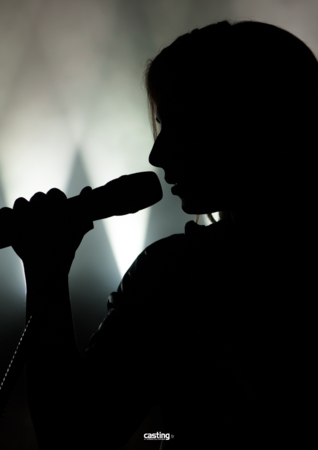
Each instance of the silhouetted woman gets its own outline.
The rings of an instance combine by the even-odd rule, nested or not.
[[[318,62],[304,43],[290,33],[272,25],[254,22],[229,23],[225,21],[183,34],[146,66],[145,78],[155,142],[149,157],[151,165],[164,169],[166,182],[174,185],[172,194],[180,196],[183,210],[189,214],[208,214],[213,223],[206,227],[190,220],[185,226],[185,233],[169,236],[147,247],[132,264],[118,287],[108,298],[108,315],[91,339],[84,360],[79,353],[74,333],[68,287],[68,275],[78,244],[93,224],[76,224],[59,213],[66,196],[58,190],[35,194],[30,201],[18,198],[13,208],[21,214],[23,225],[13,247],[24,262],[27,286],[27,318],[35,311],[37,302],[46,304],[46,314],[36,330],[27,363],[27,390],[28,402],[40,449],[56,449],[63,443],[71,448],[118,448],[128,442],[153,407],[159,404],[165,429],[148,431],[165,433],[160,448],[254,448],[285,448],[299,440],[303,445],[315,428],[311,413],[315,345],[313,338],[313,263],[311,255],[316,254],[314,194],[317,144]],[[220,212],[220,221],[216,222],[210,213]]]

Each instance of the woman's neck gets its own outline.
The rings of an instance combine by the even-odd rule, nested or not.
[[[286,220],[281,220],[281,212],[270,211],[269,213],[265,214],[264,210],[260,211],[248,210],[231,211],[232,218],[236,234],[239,242],[243,245],[245,249],[251,251],[252,253],[262,251],[264,256],[273,252],[277,253],[284,243],[284,237],[286,233]]]

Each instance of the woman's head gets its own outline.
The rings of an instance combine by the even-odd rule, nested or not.
[[[279,211],[287,202],[292,208],[301,189],[297,185],[299,179],[313,182],[311,171],[317,146],[317,138],[315,132],[318,97],[318,64],[316,58],[305,44],[290,33],[272,25],[256,22],[239,22],[232,25],[225,21],[182,35],[169,46],[163,49],[155,59],[148,61],[145,76],[153,134],[155,142],[149,158],[151,164],[164,169],[167,182],[178,183],[183,210],[190,214],[206,214],[219,211],[248,211],[253,215],[265,208]],[[156,126],[156,116],[161,125],[159,135]],[[296,204],[295,209],[302,207]]]

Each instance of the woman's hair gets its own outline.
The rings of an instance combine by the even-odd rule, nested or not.
[[[202,94],[204,108],[213,104],[212,110],[217,111],[217,127],[213,126],[213,140],[227,141],[233,165],[238,171],[245,170],[246,188],[250,190],[251,183],[259,183],[257,188],[252,184],[256,199],[270,194],[282,208],[290,195],[290,207],[297,208],[297,196],[301,192],[297,183],[305,190],[305,196],[315,190],[316,156],[318,141],[317,128],[318,82],[318,61],[306,44],[289,32],[273,25],[251,21],[231,23],[224,21],[194,30],[179,37],[154,58],[147,61],[144,77],[148,100],[148,108],[154,141],[158,135],[156,120],[156,107],[161,94],[174,87],[188,96]],[[230,216],[230,211],[219,211],[220,219]],[[299,210],[303,207],[305,199],[300,196]],[[207,214],[211,222],[215,222],[211,214]],[[231,176],[224,172],[224,177]],[[304,184],[308,183],[307,192]]]

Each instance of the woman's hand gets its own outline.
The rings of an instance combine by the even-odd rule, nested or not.
[[[48,270],[65,274],[69,273],[76,251],[80,244],[85,234],[90,230],[94,228],[93,222],[86,219],[80,219],[72,217],[67,204],[67,197],[60,189],[53,188],[45,194],[41,192],[36,193],[29,201],[22,197],[17,199],[14,204],[13,209],[15,217],[12,236],[12,246],[14,250],[24,263],[25,270],[41,273]],[[88,193],[92,188],[86,187],[81,191],[81,195]]]

